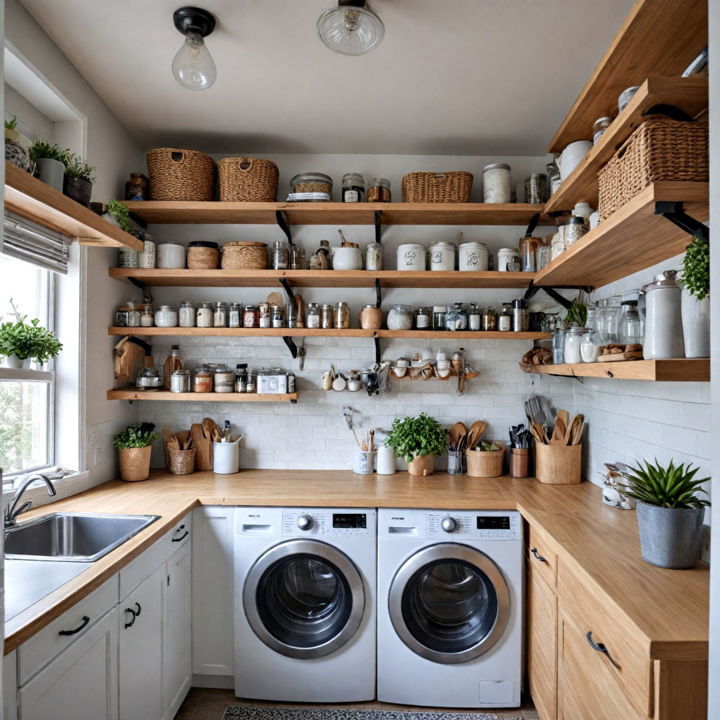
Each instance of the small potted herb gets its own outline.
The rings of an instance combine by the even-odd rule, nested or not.
[[[705,509],[711,502],[699,496],[707,491],[701,486],[710,478],[694,479],[699,468],[683,464],[676,466],[672,460],[666,467],[655,461],[655,465],[647,461],[623,473],[626,480],[625,493],[637,501],[637,514],[642,556],[646,562],[664,568],[685,569],[694,567],[699,554],[701,533]]]
[[[709,242],[696,235],[687,247],[683,262],[682,276],[679,283],[682,288],[681,310],[685,351],[685,357],[710,357],[710,253]]]
[[[63,190],[64,194],[83,205],[88,206],[90,202],[94,178],[94,168],[85,162],[77,155],[69,153],[65,163],[65,172]]]
[[[111,199],[108,204],[106,213],[104,215],[105,219],[119,227],[126,232],[132,234],[135,229],[130,218],[128,208],[121,202],[115,199]]]
[[[151,423],[135,423],[130,425],[124,430],[114,435],[112,440],[114,447],[118,449],[120,476],[123,481],[133,482],[146,480],[149,476],[152,445],[160,436],[154,429],[155,425]]]
[[[3,357],[5,366],[11,368],[29,367],[32,360],[41,365],[59,354],[63,347],[52,332],[40,326],[40,321],[36,318],[27,323],[27,316],[20,314],[11,299],[15,320],[5,322],[0,325],[0,357]]]
[[[393,448],[396,454],[401,457],[407,462],[410,475],[426,476],[434,473],[434,457],[442,455],[446,449],[447,439],[447,430],[441,427],[438,421],[422,412],[418,417],[409,417],[394,420],[389,434],[385,441],[386,445]]]
[[[5,120],[5,157],[6,161],[27,172],[31,170],[31,165],[27,149],[23,144],[21,135],[17,128],[17,118],[13,116],[10,120]]]
[[[60,192],[63,192],[63,183],[65,171],[65,165],[68,161],[69,157],[69,150],[60,148],[57,144],[50,144],[42,140],[38,140],[30,147],[29,151],[30,161],[36,165],[39,179]]]

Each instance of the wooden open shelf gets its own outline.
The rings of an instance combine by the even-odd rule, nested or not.
[[[381,211],[383,225],[525,225],[535,213],[543,213],[543,206],[530,204],[442,203],[399,203],[275,202],[211,202],[173,201],[127,201],[126,205],[130,211],[148,223],[179,224],[277,224],[276,211],[283,210],[292,225],[374,225],[374,211]]]
[[[143,243],[95,213],[14,165],[6,161],[5,170],[4,204],[6,208],[45,227],[77,239],[81,246],[125,247],[142,251]]]
[[[685,203],[684,209],[694,218],[704,221],[708,219],[708,183],[696,182],[659,182],[651,185],[575,243],[561,255],[536,274],[535,283],[542,286],[581,285],[599,287],[651,266],[683,252],[691,240],[690,236],[662,216],[654,214],[655,203],[665,201]]]
[[[525,289],[535,277],[535,273],[490,271],[476,272],[446,271],[404,271],[276,270],[215,270],[111,268],[108,276],[118,279],[131,279],[148,286],[219,287],[276,287],[281,279],[285,279],[295,288],[348,287],[374,287],[375,279],[379,280],[384,288],[496,288]]]
[[[549,145],[549,152],[559,152],[572,141],[592,139],[592,123],[599,117],[617,115],[617,96],[629,86],[639,85],[651,75],[678,76],[708,43],[708,13],[707,0],[637,0],[612,43],[602,58],[565,118]]]
[[[616,118],[580,164],[566,179],[545,205],[545,213],[572,209],[576,202],[586,201],[593,207],[597,207],[598,199],[598,172],[612,157],[616,151],[638,126],[645,120],[644,113],[650,108],[659,104],[668,104],[676,106],[693,116],[708,107],[708,83],[706,75],[686,78],[676,77],[651,77],[645,80],[636,94],[623,111]]]
[[[604,378],[653,381],[682,381],[705,382],[710,381],[710,362],[708,358],[691,359],[681,358],[680,359],[627,361],[548,365],[534,366],[532,373],[566,376]]]
[[[154,401],[200,402],[261,402],[265,403],[276,402],[296,402],[298,398],[298,393],[278,394],[234,393],[175,393],[167,391],[125,389],[123,390],[107,390],[107,400]]]

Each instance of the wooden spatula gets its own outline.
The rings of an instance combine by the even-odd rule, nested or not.
[[[463,422],[457,422],[453,424],[450,430],[450,443],[453,449],[457,449],[459,445],[460,440],[463,436],[467,434],[467,429]]]
[[[577,445],[581,443],[584,426],[584,414],[579,414],[574,417],[569,432],[569,445]]]
[[[474,449],[476,444],[480,441],[488,426],[486,422],[482,421],[474,421],[471,426],[468,433],[468,449]]]
[[[565,435],[566,427],[565,423],[558,413],[558,415],[556,418],[555,423],[550,441],[550,445],[561,445],[565,444]]]

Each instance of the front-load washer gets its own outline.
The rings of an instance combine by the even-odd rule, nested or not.
[[[379,509],[378,522],[378,700],[392,703],[446,707],[518,707],[521,700],[523,564],[522,522],[517,511],[451,511]]]
[[[235,557],[235,692],[238,697],[294,702],[349,702],[375,699],[376,667],[376,513],[375,509],[288,508],[257,507],[236,510]]]

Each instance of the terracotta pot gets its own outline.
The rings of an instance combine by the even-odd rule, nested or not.
[[[119,455],[120,475],[122,480],[130,482],[141,481],[148,479],[149,475],[152,446],[149,445],[141,448],[131,448],[119,450]]]
[[[410,475],[417,476],[425,476],[433,474],[435,457],[434,455],[416,456],[408,465],[408,471]]]

